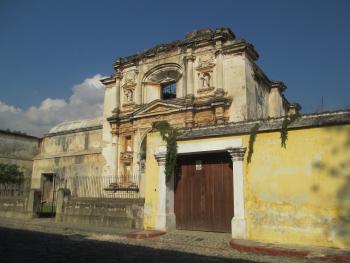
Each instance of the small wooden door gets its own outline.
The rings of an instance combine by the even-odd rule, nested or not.
[[[231,220],[233,216],[233,177],[231,161],[230,157],[228,153],[213,153],[209,154],[203,154],[187,156],[179,156],[178,161],[179,168],[177,174],[175,186],[175,205],[176,223],[178,229],[196,230],[220,232],[231,232]]]

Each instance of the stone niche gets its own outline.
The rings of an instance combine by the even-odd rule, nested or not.
[[[134,108],[135,104],[135,89],[137,85],[137,78],[138,72],[137,70],[133,70],[125,73],[123,73],[123,78],[121,83],[122,93],[123,94],[122,101],[122,106],[124,110],[131,110]]]
[[[199,96],[206,95],[210,93],[215,90],[213,83],[213,70],[215,66],[214,59],[211,54],[207,54],[198,58],[198,65],[196,68],[198,79],[198,88],[197,92]]]

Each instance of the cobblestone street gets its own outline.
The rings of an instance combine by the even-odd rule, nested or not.
[[[78,235],[62,235],[0,228],[0,246],[1,262],[229,262],[254,262],[243,260],[229,260],[223,257],[203,256],[193,254],[134,245],[88,239]]]
[[[85,230],[66,225],[56,225],[49,220],[32,220],[26,224],[21,220],[12,220],[12,224],[7,220],[2,219],[0,226],[0,262],[100,262],[196,262],[287,262],[318,262],[308,259],[303,259],[275,256],[259,255],[252,253],[239,253],[228,246],[229,234],[188,231],[174,231],[155,238],[143,239],[128,239],[124,232],[111,229],[107,232],[102,229],[84,227]]]

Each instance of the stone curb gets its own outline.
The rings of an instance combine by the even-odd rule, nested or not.
[[[266,244],[254,242],[248,243],[246,242],[242,243],[238,240],[232,239],[229,243],[232,248],[240,252],[262,254],[272,256],[282,256],[289,257],[306,258],[319,260],[331,262],[339,262],[341,263],[350,262],[350,254],[347,253],[343,254],[334,254],[318,255],[314,255],[310,250],[296,249],[289,248],[274,246],[270,246]]]
[[[152,238],[160,236],[166,234],[166,232],[158,231],[134,231],[136,232],[131,232],[127,234],[127,238],[137,239],[141,239]]]

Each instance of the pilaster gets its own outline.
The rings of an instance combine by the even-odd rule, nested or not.
[[[158,207],[156,223],[156,228],[163,231],[171,229],[175,229],[176,225],[176,222],[174,210],[174,175],[167,183],[166,178],[165,171],[166,153],[158,153],[154,155],[158,163],[158,171],[159,169],[158,176]]]
[[[122,85],[120,85],[122,77],[122,75],[120,71],[119,70],[116,74],[116,99],[115,97],[116,101],[115,106],[116,109],[120,109],[120,86]]]
[[[216,60],[216,88],[222,89],[224,88],[223,83],[223,55],[221,49],[222,51],[222,45],[221,41],[219,41],[216,43],[216,47],[217,51],[215,52]]]
[[[190,95],[193,94],[194,94],[194,72],[193,67],[195,59],[195,55],[194,57],[192,54],[186,57],[187,61],[187,83],[186,88],[187,86],[187,90],[186,94]]]
[[[244,185],[243,162],[246,148],[228,148],[227,150],[231,156],[233,167],[233,185],[234,207],[234,216],[231,221],[232,233],[232,238],[239,239],[246,239],[246,223],[245,214],[244,191]]]

